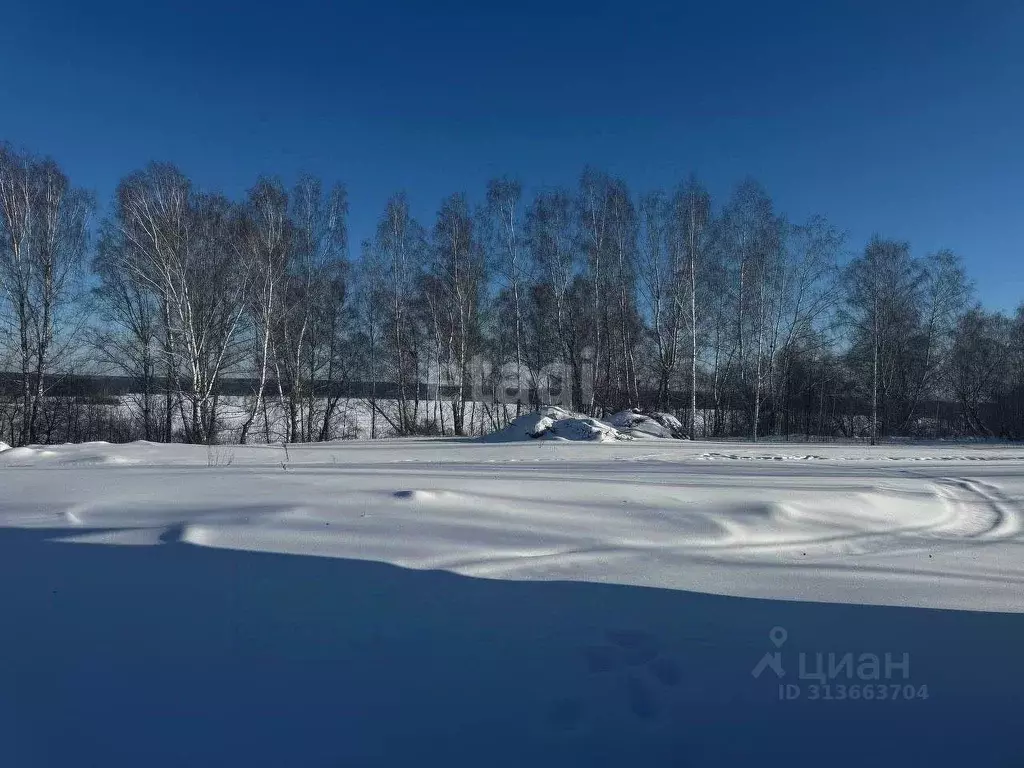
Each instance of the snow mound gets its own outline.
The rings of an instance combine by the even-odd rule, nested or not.
[[[563,441],[575,441],[608,442],[632,439],[629,435],[622,433],[613,426],[593,418],[576,414],[554,406],[547,406],[538,411],[525,414],[512,421],[507,427],[483,438],[486,442],[516,442],[540,439]]]
[[[4,451],[4,459],[8,462],[12,462],[33,461],[39,459],[49,459],[58,455],[55,451],[43,449],[35,447],[23,446],[24,447],[12,448]]]
[[[676,417],[671,414],[660,412],[646,413],[638,409],[622,410],[610,417],[609,423],[619,431],[631,436],[664,438],[687,439],[682,423]]]
[[[28,466],[57,464],[58,465],[85,465],[126,464],[137,463],[132,459],[119,453],[113,452],[109,443],[101,442],[44,446],[35,445],[12,448],[3,444],[4,448],[0,449],[0,464],[7,466]]]
[[[0,452],[4,452],[5,451],[10,450],[11,446],[6,443],[2,441],[0,441]]]

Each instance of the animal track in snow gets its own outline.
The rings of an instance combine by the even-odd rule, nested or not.
[[[663,653],[660,642],[654,635],[640,630],[626,629],[605,630],[600,641],[582,648],[580,652],[587,670],[591,675],[617,678],[625,690],[624,709],[642,722],[655,722],[666,708],[663,699],[664,689],[675,687],[680,683],[682,676],[677,664]],[[550,709],[549,718],[551,726],[559,730],[571,730],[582,723],[583,706],[578,699],[567,698],[555,702]]]

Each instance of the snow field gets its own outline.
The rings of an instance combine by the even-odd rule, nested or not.
[[[1018,756],[1019,684],[1024,678],[1024,450],[983,444],[891,447],[754,445],[642,439],[609,441],[405,439],[290,446],[79,445],[18,448],[0,452],[0,609],[8,627],[0,636],[0,765],[297,766],[487,766],[939,765],[1010,765]],[[879,675],[829,677],[828,659],[878,657]],[[786,675],[751,673],[766,653],[778,653]],[[797,698],[780,699],[784,685],[797,685]]]

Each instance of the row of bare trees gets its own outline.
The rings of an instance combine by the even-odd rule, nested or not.
[[[84,417],[80,405],[55,407],[52,390],[68,372],[117,373],[135,382],[116,437],[210,443],[220,439],[299,442],[330,439],[345,433],[346,402],[355,397],[365,406],[367,436],[468,433],[497,426],[542,403],[551,382],[538,379],[556,363],[562,403],[598,417],[628,407],[674,412],[694,437],[839,436],[876,439],[900,435],[1024,436],[1024,310],[1011,318],[977,306],[960,260],[948,251],[916,258],[906,243],[874,238],[861,253],[849,255],[843,235],[821,216],[794,224],[776,211],[768,194],[755,181],[745,180],[718,206],[696,177],[673,189],[634,196],[624,180],[587,168],[575,188],[542,189],[528,198],[518,182],[505,178],[490,181],[478,205],[460,193],[443,200],[432,223],[417,222],[403,193],[388,200],[373,233],[350,259],[345,188],[305,176],[289,188],[276,178],[260,178],[240,201],[200,190],[175,166],[157,163],[124,177],[98,223],[92,195],[73,186],[55,162],[4,145],[0,147],[0,372],[0,438],[19,444],[81,434],[82,424],[112,424],[111,419]],[[226,380],[248,382],[244,398],[224,396]]]
[[[93,267],[97,282],[93,292],[99,323],[93,345],[104,361],[139,381],[142,428],[146,439],[170,439],[179,431],[186,442],[214,441],[219,428],[220,384],[225,375],[241,373],[258,381],[242,415],[239,438],[244,443],[256,423],[263,423],[264,439],[270,440],[270,402],[284,416],[285,440],[292,442],[326,438],[337,398],[321,396],[317,385],[344,375],[350,358],[344,348],[347,263],[346,195],[343,186],[324,191],[317,180],[306,176],[287,192],[278,180],[260,179],[240,203],[195,190],[190,181],[172,165],[156,164],[125,178],[118,187],[110,213],[101,226]]]

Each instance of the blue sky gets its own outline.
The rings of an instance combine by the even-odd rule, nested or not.
[[[369,235],[389,193],[405,189],[427,225],[444,195],[461,190],[478,199],[489,176],[517,175],[529,188],[573,183],[587,162],[624,177],[636,192],[673,185],[695,170],[720,202],[746,174],[760,180],[791,219],[824,213],[860,248],[872,233],[909,240],[917,254],[948,246],[962,254],[986,304],[1009,310],[1024,297],[1024,2],[668,2],[308,2],[55,1],[7,4],[0,27],[0,138],[55,156],[78,183],[108,200],[119,177],[153,159],[172,160],[203,186],[239,195],[263,172],[290,178],[304,170],[348,184],[354,242]]]

